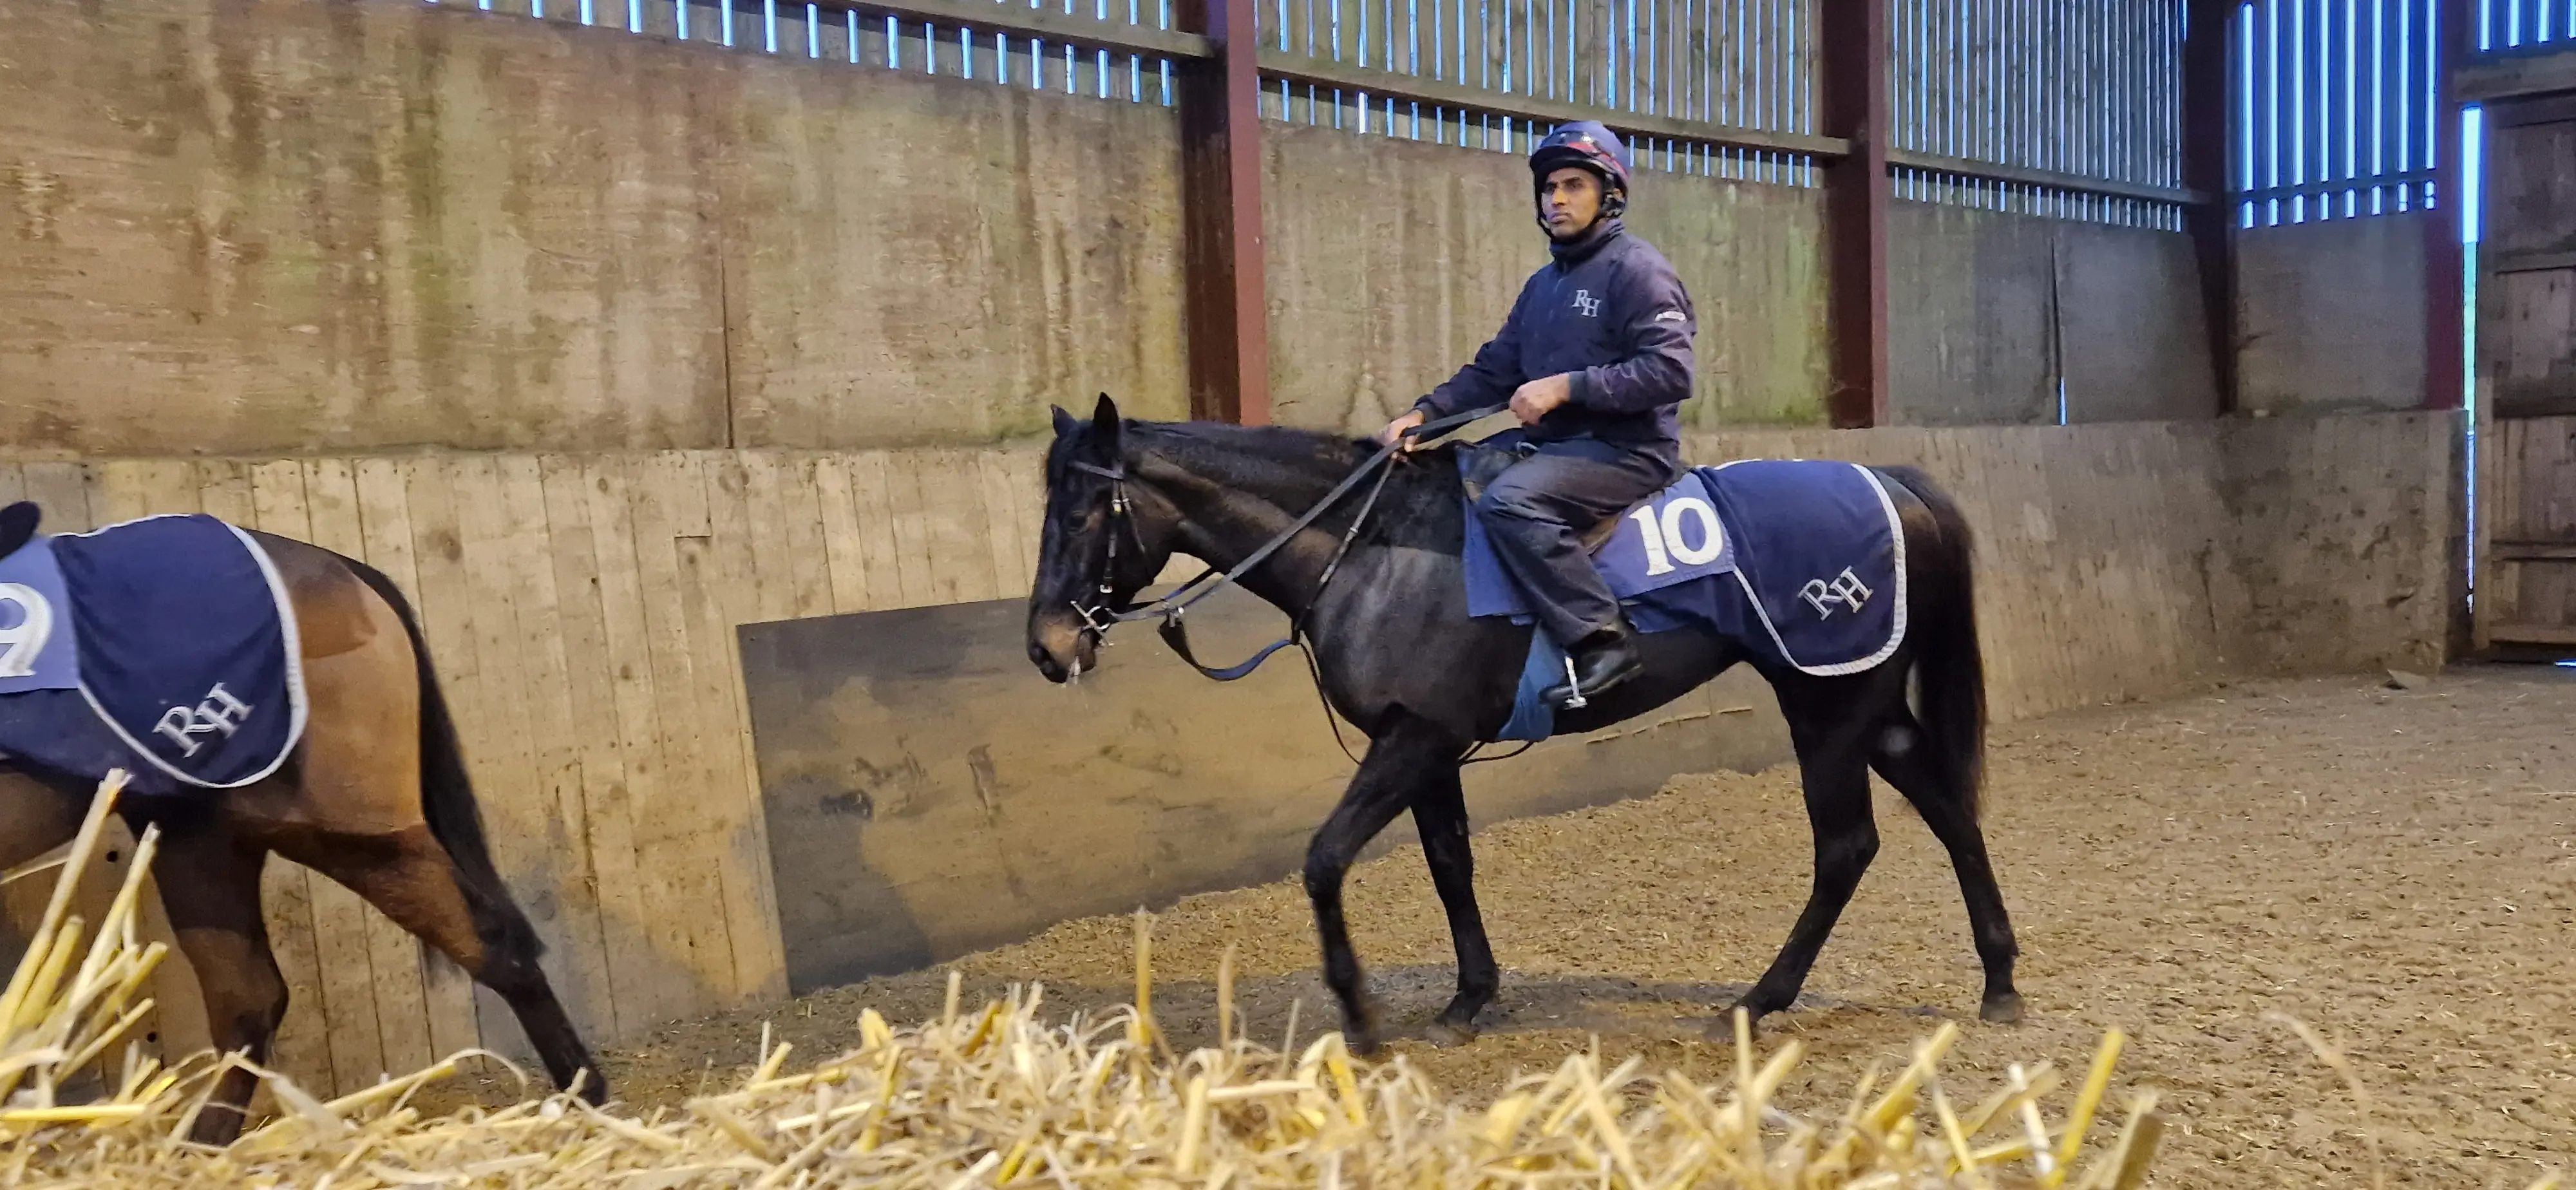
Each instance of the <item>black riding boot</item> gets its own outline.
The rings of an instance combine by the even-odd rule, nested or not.
[[[1552,687],[1542,696],[1552,705],[1563,709],[1579,693],[1583,699],[1591,699],[1640,673],[1644,666],[1637,635],[1622,616],[1578,641],[1570,653],[1574,674],[1574,685]]]

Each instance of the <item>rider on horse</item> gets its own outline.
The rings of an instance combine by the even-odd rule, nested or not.
[[[1669,485],[1681,472],[1677,405],[1693,390],[1695,316],[1690,298],[1667,259],[1621,224],[1629,189],[1629,151],[1609,129],[1589,121],[1560,125],[1530,155],[1538,221],[1550,237],[1551,262],[1529,278],[1500,331],[1464,368],[1380,432],[1388,444],[1427,420],[1497,403],[1506,396],[1523,427],[1491,440],[1524,456],[1490,483],[1474,509],[1499,559],[1525,592],[1539,627],[1570,652],[1573,683],[1547,692],[1553,703],[1598,693],[1636,675],[1644,666],[1633,629],[1592,563],[1579,535]]]

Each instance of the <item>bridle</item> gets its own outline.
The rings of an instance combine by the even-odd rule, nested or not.
[[[1273,654],[1303,639],[1306,612],[1292,618],[1289,633],[1235,666],[1216,668],[1199,663],[1189,645],[1183,616],[1190,607],[1253,571],[1373,476],[1375,480],[1321,574],[1308,613],[1321,599],[1393,474],[1392,459],[1411,446],[1506,409],[1496,404],[1431,421],[1406,432],[1396,443],[1382,447],[1341,480],[1311,508],[1228,570],[1211,567],[1165,594],[1142,604],[1110,607],[1121,536],[1132,540],[1141,555],[1146,549],[1135,524],[1124,459],[1102,466],[1080,460],[1067,460],[1071,468],[1111,481],[1108,539],[1091,602],[1077,596],[1070,605],[1096,640],[1105,647],[1107,630],[1115,625],[1160,616],[1159,636],[1183,661],[1210,679],[1229,682],[1249,675]]]
[[[1077,470],[1108,479],[1112,484],[1108,513],[1109,531],[1105,554],[1095,587],[1096,601],[1088,603],[1078,596],[1069,603],[1095,638],[1104,638],[1109,627],[1136,617],[1121,614],[1125,609],[1113,609],[1108,606],[1110,596],[1114,595],[1113,578],[1116,571],[1121,530],[1135,540],[1140,555],[1145,550],[1140,533],[1136,529],[1129,511],[1130,504],[1126,489],[1126,475],[1123,460],[1107,468],[1079,460],[1070,460],[1069,465]]]

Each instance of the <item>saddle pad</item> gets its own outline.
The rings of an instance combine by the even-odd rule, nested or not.
[[[1613,534],[1592,556],[1614,596],[1623,600],[1658,589],[1726,573],[1735,566],[1731,539],[1698,472],[1687,472],[1646,503],[1621,517]],[[1511,616],[1517,623],[1529,620],[1524,594],[1497,558],[1483,526],[1470,505],[1467,515],[1463,558],[1470,616]]]
[[[1656,633],[1680,630],[1713,631],[1742,642],[1763,659],[1820,677],[1863,672],[1887,660],[1903,643],[1906,621],[1903,533],[1895,507],[1876,472],[1852,463],[1803,460],[1753,460],[1694,470],[1624,522],[1594,559],[1650,650]],[[1539,694],[1564,680],[1563,649],[1538,631],[1519,679],[1512,716],[1497,740],[1540,740],[1552,733],[1554,715]],[[1493,556],[1470,509],[1465,560],[1470,614],[1530,620],[1516,584]],[[1700,537],[1692,499],[1713,510],[1716,540]]]
[[[135,769],[131,792],[144,795],[247,785],[273,773],[300,739],[307,711],[293,611],[271,560],[249,535],[211,516],[152,517],[88,533],[40,538],[0,562],[0,627],[0,753],[77,778],[95,779],[111,766]]]
[[[1526,742],[1544,741],[1553,734],[1556,708],[1544,698],[1545,691],[1566,681],[1566,654],[1545,632],[1534,630],[1531,634],[1531,645],[1517,683],[1511,716],[1493,738],[1497,741]]]

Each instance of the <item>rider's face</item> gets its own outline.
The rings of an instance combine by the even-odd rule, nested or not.
[[[1578,236],[1591,227],[1601,208],[1603,193],[1599,178],[1587,169],[1569,166],[1552,171],[1540,188],[1539,201],[1542,219],[1551,237],[1562,240]]]

